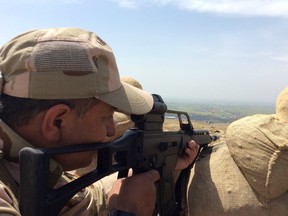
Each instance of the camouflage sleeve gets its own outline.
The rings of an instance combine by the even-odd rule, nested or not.
[[[6,186],[0,181],[0,215],[3,216],[20,216],[20,213],[17,207],[18,205],[18,203],[16,199],[10,189]]]
[[[108,216],[107,205],[107,195],[113,183],[117,178],[117,174],[113,174],[106,177],[96,182],[90,186],[77,193],[65,206],[62,210],[60,214],[62,216],[72,216],[76,215],[87,216]],[[61,180],[67,181],[71,180],[71,175],[67,174]]]
[[[72,198],[63,208],[60,213],[61,216],[97,216],[104,216],[108,215],[107,206],[107,194],[112,184],[117,178],[115,174],[113,174],[102,179],[96,182],[92,185],[80,191],[72,197]],[[20,212],[18,208],[18,202],[16,198],[10,189],[0,180],[0,216],[21,216]],[[76,177],[68,174],[64,174],[61,178],[57,185],[59,186],[64,184],[72,180]]]

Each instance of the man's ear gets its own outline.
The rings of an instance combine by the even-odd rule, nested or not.
[[[57,142],[61,137],[62,127],[63,122],[67,117],[71,110],[72,109],[68,106],[64,104],[57,104],[50,108],[49,109],[45,114],[42,125],[42,131],[47,140],[49,140],[53,142]]]

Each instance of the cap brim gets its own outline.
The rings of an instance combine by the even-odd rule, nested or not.
[[[117,111],[123,112],[129,114],[134,114],[139,115],[147,113],[152,109],[154,102],[153,98],[151,94],[147,92],[130,85],[124,82],[121,82],[122,86],[118,89],[112,92],[98,96],[99,99],[107,103],[116,108]]]

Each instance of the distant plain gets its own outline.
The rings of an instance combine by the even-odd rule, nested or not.
[[[187,112],[191,120],[194,129],[204,129],[208,130],[212,134],[221,136],[221,140],[225,138],[226,129],[230,123],[246,116],[257,114],[271,114],[275,113],[275,105],[271,104],[257,104],[249,103],[251,104],[231,103],[211,103],[207,102],[203,103],[171,102],[167,103],[168,110],[174,110],[178,111]],[[167,114],[164,124],[164,130],[179,130],[179,121],[176,116],[171,114]]]

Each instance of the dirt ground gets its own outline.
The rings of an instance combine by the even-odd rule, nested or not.
[[[220,141],[225,140],[225,138],[226,130],[229,124],[209,124],[209,123],[193,121],[192,124],[194,129],[196,130],[203,129],[208,130],[211,135],[215,135],[219,136],[219,140],[216,141]],[[176,119],[165,119],[164,126],[164,130],[172,131],[176,131],[179,130],[179,121]]]

